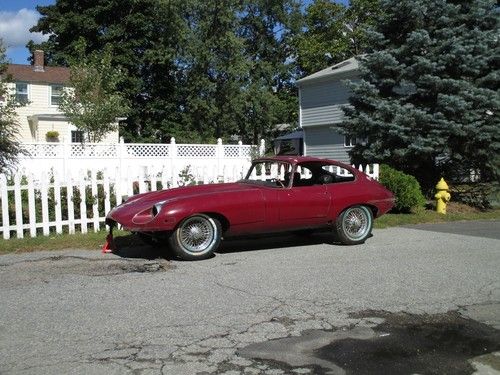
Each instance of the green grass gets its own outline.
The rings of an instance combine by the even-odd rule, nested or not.
[[[446,222],[461,221],[484,220],[500,220],[500,209],[495,209],[495,210],[467,212],[456,212],[443,215],[431,210],[423,210],[419,212],[408,214],[387,214],[375,220],[374,225],[375,228],[386,228],[390,227],[408,225],[426,223],[435,223]]]
[[[45,236],[41,235],[34,238],[27,236],[23,239],[12,238],[8,240],[0,239],[0,254],[20,252],[28,252],[46,250],[79,249],[90,249],[94,250],[101,249],[104,244],[107,233],[106,231],[101,231],[97,232],[90,232],[86,234],[77,233],[72,235],[68,234],[65,234]],[[129,234],[126,232],[115,230],[114,235],[118,236]]]
[[[0,254],[27,252],[47,250],[78,249],[100,250],[105,242],[107,231],[101,231],[99,232],[90,232],[87,234],[76,234],[72,235],[66,234],[59,235],[41,236],[34,238],[28,236],[23,239],[13,238],[9,240],[0,239]],[[440,215],[433,211],[427,210],[416,213],[408,214],[386,214],[375,221],[374,228],[385,228],[397,226],[426,223],[434,223],[456,221],[485,220],[500,220],[500,209],[496,209],[483,212],[478,211],[449,213],[446,215]],[[116,237],[129,235],[129,233],[123,231],[115,230],[114,233]]]

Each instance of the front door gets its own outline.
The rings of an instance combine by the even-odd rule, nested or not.
[[[303,186],[293,187],[289,189],[284,189],[279,192],[279,219],[282,221],[299,224],[302,222],[306,225],[311,224],[315,224],[323,222],[330,209],[331,197],[325,185],[313,185],[311,186]]]

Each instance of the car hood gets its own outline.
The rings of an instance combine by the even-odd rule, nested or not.
[[[172,201],[205,195],[232,192],[240,192],[258,189],[258,186],[238,182],[236,183],[225,183],[213,184],[199,185],[175,188],[158,191],[139,194],[132,196],[124,203],[121,205],[127,205],[133,203],[139,204],[142,206],[144,204],[153,204],[162,201]]]

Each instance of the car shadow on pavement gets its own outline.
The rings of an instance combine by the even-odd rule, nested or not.
[[[172,259],[166,247],[158,243],[153,245],[144,243],[140,238],[133,234],[122,236],[116,236],[114,239],[114,247],[113,254],[125,258],[138,258],[150,260],[161,258],[168,260]]]
[[[280,248],[317,245],[322,244],[337,245],[341,245],[330,232],[317,232],[317,233],[305,235],[301,235],[290,233],[271,234],[255,236],[249,236],[230,238],[222,242],[219,248],[216,252],[222,254],[249,251],[264,250]]]
[[[323,244],[339,246],[345,246],[335,238],[335,236],[329,231],[318,231],[320,232],[300,234],[288,232],[282,233],[265,234],[257,236],[251,236],[231,237],[222,241],[219,247],[215,252],[217,254],[225,254],[249,251],[268,250],[280,248],[295,247],[304,247]],[[178,260],[169,250],[166,245],[159,242],[147,244],[134,234],[122,236],[118,236],[114,238],[115,249],[112,254],[125,258],[134,258],[150,260],[158,259],[173,260]]]

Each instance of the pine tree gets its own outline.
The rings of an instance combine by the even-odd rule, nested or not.
[[[484,181],[499,180],[500,134],[499,58],[500,52],[498,36],[499,15],[495,0],[384,0],[382,4],[382,11],[376,27],[369,34],[371,49],[361,60],[361,81],[350,83],[354,94],[350,99],[351,106],[345,109],[348,119],[338,128],[341,132],[367,140],[353,149],[350,157],[357,162],[383,162],[417,177],[425,188],[431,188],[441,176],[453,179],[469,176],[471,170],[478,171]]]

